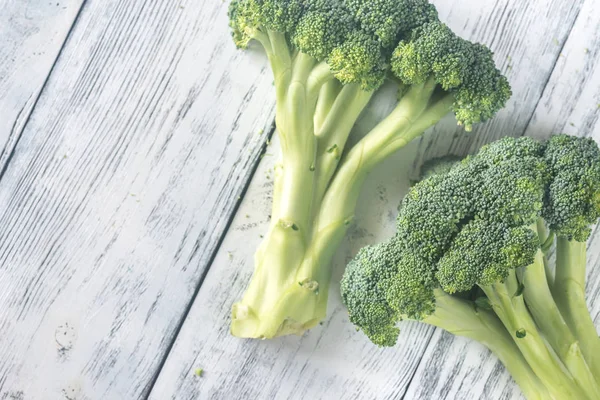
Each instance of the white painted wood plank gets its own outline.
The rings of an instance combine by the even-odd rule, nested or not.
[[[160,365],[257,159],[266,136],[256,133],[272,125],[272,80],[263,54],[238,52],[230,41],[226,16],[227,4],[217,1],[88,0],[28,123],[0,186],[0,398],[45,399],[143,399]]]
[[[0,0],[0,172],[4,168],[31,112],[80,8],[83,0]]]
[[[252,272],[252,255],[267,227],[270,207],[272,157],[265,157],[209,272],[150,396],[152,400],[175,399],[315,398],[370,399],[403,398],[434,330],[424,324],[404,323],[398,347],[379,350],[347,322],[347,313],[340,301],[338,283],[346,261],[362,246],[380,241],[392,235],[397,205],[407,188],[411,165],[424,154],[446,154],[448,143],[440,140],[429,141],[414,143],[376,170],[368,180],[358,207],[358,220],[334,260],[336,271],[330,298],[329,315],[322,327],[317,327],[300,338],[289,337],[266,341],[240,340],[229,335],[229,314],[232,303],[240,298]],[[538,102],[560,49],[550,38],[559,33],[558,40],[564,40],[577,13],[579,2],[540,0],[530,2],[486,0],[482,2],[436,1],[442,18],[461,34],[490,43],[498,53],[497,60],[506,67],[506,54],[513,53],[510,72],[515,94],[511,107],[516,116],[501,115],[504,124],[509,124],[511,119],[529,119]],[[475,398],[485,390],[491,398],[516,398],[519,393],[505,374],[488,380],[469,391],[468,382],[473,374],[467,370],[457,377],[456,386],[465,381],[464,392]],[[380,104],[371,106],[356,130],[358,134],[371,124],[381,105],[389,107],[390,99],[383,98]],[[495,129],[489,139],[502,135],[503,124],[481,129]],[[482,373],[500,370],[491,358],[491,363]],[[205,369],[204,377],[193,376],[196,367]],[[479,354],[481,350],[468,345],[468,353]],[[466,362],[476,366],[477,359],[470,356]],[[276,146],[268,151],[276,157],[279,153]],[[521,135],[527,122],[518,124]],[[466,137],[476,143],[479,135]],[[454,125],[449,117],[443,126]],[[524,118],[518,110],[529,114]],[[553,8],[552,14],[544,11]]]
[[[543,138],[553,133],[566,133],[593,137],[600,144],[600,54],[600,3],[593,0],[587,0],[584,4],[541,98],[531,121],[526,130],[526,135]],[[407,393],[407,398],[424,399],[486,399],[509,398],[520,395],[516,387],[498,361],[484,348],[471,343],[467,340],[436,332]],[[589,243],[587,296],[591,313],[600,328],[600,230],[597,226]]]

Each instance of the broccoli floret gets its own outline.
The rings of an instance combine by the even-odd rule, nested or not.
[[[341,291],[344,301],[355,313],[350,313],[350,321],[357,325],[366,327],[363,331],[373,342],[383,346],[391,346],[395,344],[400,330],[395,326],[399,319],[396,312],[387,304],[385,288],[381,287],[382,280],[391,278],[395,273],[394,265],[401,259],[402,255],[397,252],[397,245],[387,242],[361,249],[355,258],[348,264],[344,278],[341,282]]]
[[[452,155],[445,156],[429,160],[421,166],[420,181],[424,180],[434,175],[444,174],[450,171],[457,163],[461,161],[461,157]]]
[[[331,257],[352,220],[361,185],[373,167],[420,135],[446,115],[455,112],[457,123],[469,130],[473,124],[487,120],[503,107],[510,96],[508,83],[495,67],[491,52],[484,47],[459,38],[445,25],[440,22],[435,7],[425,0],[233,0],[228,11],[234,43],[244,49],[254,40],[262,46],[271,64],[276,92],[276,124],[282,147],[282,161],[276,173],[271,227],[255,257],[255,272],[242,301],[233,305],[232,334],[243,337],[266,338],[305,331],[325,316],[329,283],[331,276]],[[393,110],[351,148],[346,147],[351,129],[374,94],[386,80],[397,86],[398,102]],[[434,249],[438,227],[431,225],[432,234],[421,258],[425,260],[438,256]],[[296,284],[300,281],[315,282],[318,292]],[[384,342],[389,332],[372,332]],[[418,246],[419,237],[415,237],[413,245]],[[463,188],[450,188],[460,193]]]
[[[480,304],[490,304],[504,331],[512,334],[519,353],[552,396],[559,398],[595,398],[600,395],[598,339],[583,299],[585,259],[585,246],[575,244],[587,239],[591,225],[599,219],[600,150],[593,140],[558,134],[543,144],[529,138],[505,138],[483,147],[479,153],[429,176],[411,188],[399,210],[396,235],[385,244],[364,248],[349,265],[342,282],[342,295],[352,322],[365,332],[374,343],[385,346],[395,343],[392,336],[398,329],[397,322],[403,319],[420,320],[484,342],[504,360],[515,351],[480,334],[503,336],[503,332],[489,331],[489,325],[481,326]],[[558,237],[556,285],[549,287],[541,247],[539,227],[546,226]],[[455,313],[447,305],[451,301],[458,307]],[[516,368],[511,361],[505,361],[509,369]],[[465,318],[475,321],[469,325],[464,323]],[[384,314],[375,314],[373,310],[385,310]]]
[[[511,269],[527,266],[533,262],[539,246],[538,236],[532,230],[525,226],[511,227],[504,223],[491,222],[483,219],[474,219],[465,225],[453,240],[451,245],[438,262],[435,275],[440,287],[446,292],[450,294],[469,291],[476,285],[485,286],[504,281],[508,276]]]
[[[590,225],[595,223],[600,216],[600,152],[595,142],[590,138],[583,139],[565,135],[558,135],[551,138],[546,145],[545,154],[545,160],[552,173],[552,180],[547,189],[547,196],[544,209],[544,217],[550,228],[558,234],[580,242],[587,240],[591,232]]]

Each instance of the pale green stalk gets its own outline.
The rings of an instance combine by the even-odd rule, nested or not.
[[[323,124],[328,116],[332,106],[336,100],[338,95],[343,87],[339,81],[335,80],[330,80],[325,82],[319,93],[317,104],[314,117],[314,124],[315,132],[319,132]]]
[[[593,374],[600,380],[600,340],[586,303],[585,289],[586,273],[586,242],[569,241],[566,237],[558,236],[556,250],[556,272],[553,293],[557,305],[564,319],[573,332],[580,344],[583,353]]]
[[[286,45],[278,34],[272,34],[271,44],[277,43],[279,47],[269,57],[274,67],[277,102],[276,123],[281,142],[283,160],[276,173],[274,213],[276,217],[255,256],[255,271],[243,299],[233,307],[232,334],[245,337],[272,337],[286,331],[286,309],[295,310],[296,314],[288,316],[291,321],[306,320],[301,307],[294,307],[294,302],[309,302],[305,297],[310,297],[311,291],[300,288],[300,294],[291,289],[296,289],[295,272],[306,251],[312,228],[312,196],[306,196],[313,191],[315,174],[311,167],[315,161],[317,141],[314,134],[313,117],[317,99],[308,93],[308,82],[316,64],[312,57],[299,53],[291,61]],[[280,306],[286,308],[278,312]],[[287,68],[286,62],[292,63]]]
[[[530,366],[556,400],[577,400],[589,398],[576,383],[572,376],[556,356],[548,347],[541,335],[526,306],[522,295],[518,295],[519,287],[514,271],[511,271],[505,282],[481,287],[488,299],[495,313],[499,317]]]
[[[340,166],[338,163],[352,126],[370,99],[372,93],[363,91],[356,85],[346,85],[338,92],[323,64],[300,52],[291,58],[279,35],[269,35],[270,48],[267,52],[273,66],[277,96],[276,124],[282,147],[282,163],[276,167],[273,218],[269,229],[255,256],[255,271],[243,299],[233,306],[231,330],[234,335],[242,337],[267,338],[293,333],[301,333],[315,325],[325,317],[331,272],[331,260],[352,219],[361,186],[367,174],[375,164],[383,159],[381,152],[391,146],[398,149],[437,121],[450,110],[430,101],[436,84],[433,80],[411,87],[399,102],[395,110],[343,157]],[[321,102],[317,95],[326,96]]]
[[[474,307],[473,303],[448,294],[440,289],[435,289],[436,307],[435,313],[422,321],[424,322],[439,327],[455,335],[466,337],[475,340],[490,349],[504,365],[528,400],[546,400],[550,398],[550,394],[523,356],[521,352],[500,320],[493,312]]]
[[[318,141],[318,147],[315,165],[316,183],[314,201],[317,208],[333,176],[340,161],[341,156],[352,128],[371,98],[373,93],[372,91],[364,91],[357,85],[344,85],[332,106],[328,114],[319,129],[314,130]]]
[[[547,255],[548,252],[551,248],[554,243],[555,236],[553,232],[549,232],[543,219],[539,217],[536,224],[536,227],[541,245],[542,250],[544,254],[543,258],[544,264],[545,273],[548,287],[552,289],[554,282],[554,273],[553,265],[549,261]]]
[[[600,399],[600,388],[585,359],[580,348],[580,345],[562,316],[552,296],[550,289],[547,284],[543,260],[543,254],[540,249],[536,255],[534,263],[520,270],[524,300],[535,322],[543,335],[569,371],[581,389],[592,399]]]

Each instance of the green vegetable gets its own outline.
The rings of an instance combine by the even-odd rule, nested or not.
[[[275,169],[272,223],[256,254],[254,275],[242,300],[233,306],[231,332],[239,337],[266,338],[289,334],[299,334],[314,326],[325,316],[331,271],[331,258],[354,217],[354,211],[362,183],[374,166],[421,134],[447,114],[454,113],[459,124],[470,130],[472,125],[489,119],[504,105],[511,93],[507,81],[496,68],[490,51],[482,45],[471,43],[458,37],[438,19],[436,9],[425,0],[232,0],[229,13],[233,38],[238,47],[246,48],[251,41],[260,43],[268,56],[273,74],[276,97],[276,124],[282,147],[282,159]],[[346,146],[351,129],[374,94],[386,79],[397,87],[399,100],[391,113],[351,149]],[[309,285],[297,285],[303,281],[314,282]]]
[[[586,241],[591,233],[590,226],[600,218],[600,151],[594,140],[557,134],[543,144],[529,138],[505,138],[482,148],[479,153],[426,178],[412,188],[402,203],[397,221],[397,234],[387,242],[362,249],[349,264],[342,280],[342,295],[352,321],[375,343],[382,346],[394,346],[398,336],[397,323],[404,319],[419,320],[483,343],[498,356],[530,399],[600,399],[600,341],[585,302]],[[556,264],[552,269],[540,246],[552,241],[557,237]],[[556,276],[548,276],[553,269]]]

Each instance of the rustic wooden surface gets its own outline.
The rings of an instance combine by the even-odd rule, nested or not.
[[[235,51],[227,33],[226,2],[75,0],[70,1],[0,0],[0,181],[0,399],[299,399],[303,398],[378,399],[519,399],[520,392],[498,362],[481,346],[417,323],[403,323],[400,344],[392,349],[377,349],[349,324],[339,298],[339,284],[331,288],[329,318],[303,337],[288,337],[270,341],[239,340],[228,335],[230,304],[239,298],[252,272],[252,254],[267,224],[272,178],[270,170],[278,153],[276,137],[259,163],[259,154],[272,131],[273,101],[270,72],[260,51]],[[468,136],[459,132],[450,118],[377,169],[362,192],[358,219],[335,259],[337,278],[346,260],[361,247],[391,235],[397,203],[406,190],[409,176],[423,159],[449,152],[463,154],[503,134],[542,136],[562,131],[600,137],[600,7],[595,0],[437,0],[441,18],[464,37],[490,44],[515,93],[506,111]],[[589,300],[596,323],[600,320],[600,235],[596,230],[590,244]],[[358,124],[355,136],[366,130],[391,102],[384,92]],[[196,367],[206,370],[202,378],[194,375]],[[412,171],[402,176],[389,171]]]
[[[32,111],[49,76],[82,4],[82,0],[47,1],[43,0],[0,0],[0,171],[4,170],[9,160]]]

